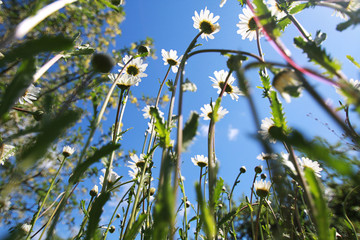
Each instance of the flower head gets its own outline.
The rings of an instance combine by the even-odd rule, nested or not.
[[[173,72],[176,73],[177,73],[178,69],[178,67],[181,61],[183,56],[178,57],[177,55],[177,51],[175,50],[170,50],[168,53],[166,50],[162,49],[161,52],[163,58],[164,64],[165,65],[170,65]]]
[[[62,153],[64,157],[68,157],[72,155],[75,151],[75,148],[73,148],[67,145],[68,146],[64,146],[62,152]]]
[[[265,118],[262,122],[260,130],[258,132],[262,137],[265,141],[267,139],[272,143],[276,143],[276,139],[271,136],[269,132],[270,128],[275,126],[273,120],[269,118]]]
[[[203,112],[200,115],[200,117],[203,117],[205,121],[206,120],[210,120],[212,118],[213,110],[212,106],[215,106],[215,102],[213,102],[211,107],[210,104],[203,105],[205,106],[200,108],[202,109],[199,109]],[[217,112],[218,118],[219,119],[223,118],[223,117],[229,112],[221,106],[220,106]]]
[[[358,91],[360,91],[360,81],[358,80],[351,79],[347,82],[351,85]],[[346,100],[348,103],[350,100],[349,98],[348,100],[348,95],[345,91],[340,88],[336,87],[336,91],[338,94],[343,96]]]
[[[133,58],[127,55],[123,58],[123,60],[124,64],[120,63],[118,63],[119,66],[124,68],[123,72],[121,73],[123,74],[129,78],[131,79],[127,81],[134,81],[140,82],[142,77],[146,77],[148,75],[143,72],[147,69],[148,64],[143,63],[143,60],[140,58],[130,59]],[[127,63],[128,63],[126,66],[124,65]]]
[[[144,112],[143,115],[145,119],[151,119],[150,108],[153,107],[154,109],[154,106],[150,106],[149,105],[145,106],[142,110]],[[161,112],[158,108],[159,115],[162,119],[164,115],[164,114],[165,113]]]
[[[14,156],[15,152],[15,147],[11,145],[5,144],[0,144],[0,165],[3,165],[6,159],[7,160],[9,157]]]
[[[134,85],[137,86],[141,80],[139,78],[135,78],[129,77],[129,75],[122,74],[118,80],[117,81],[117,86],[122,89],[124,88],[126,89]],[[117,77],[117,74],[109,74],[108,77],[112,82],[116,81]]]
[[[243,8],[243,14],[239,14],[239,17],[240,21],[236,26],[240,29],[236,32],[242,36],[242,39],[248,38],[251,41],[257,38],[256,33],[256,31],[258,28],[254,18],[254,15],[249,6],[247,6]],[[260,28],[259,33],[259,37],[262,37],[262,33]]]
[[[217,16],[214,17],[214,14],[212,13],[205,7],[205,9],[201,10],[199,15],[196,10],[195,12],[195,16],[192,17],[194,23],[193,25],[195,29],[199,29],[200,33],[202,30],[201,38],[205,38],[207,41],[207,38],[214,39],[214,38],[213,34],[217,33],[220,29],[220,27],[218,23],[215,22],[221,17]]]
[[[145,158],[144,160],[145,155],[144,154],[140,154],[140,158],[135,154],[131,154],[133,155],[130,155],[131,160],[127,166],[131,168],[138,168],[142,169],[145,165]]]
[[[197,91],[197,87],[196,84],[195,84],[188,79],[186,79],[186,80],[182,85],[182,89],[185,93],[185,91],[195,92]]]
[[[317,177],[321,177],[321,173],[322,169],[317,161],[313,161],[306,157],[301,157],[303,158],[299,158],[299,163],[302,168],[303,169],[308,168],[312,169]]]
[[[262,179],[259,181],[255,181],[254,186],[256,193],[259,197],[265,197],[269,194],[271,185],[271,182],[266,181]]]
[[[345,8],[346,10],[351,12],[355,12],[360,9],[360,1],[358,0],[351,0],[346,2],[348,2],[348,4]],[[344,13],[336,10],[335,11],[333,15],[335,14],[336,17],[339,17],[345,20],[348,20],[349,16]]]
[[[273,160],[277,158],[277,154],[273,153],[269,154],[270,153],[264,153],[262,152],[261,154],[257,156],[257,159],[260,160]]]
[[[191,160],[195,166],[198,166],[202,168],[202,167],[206,167],[208,164],[208,158],[203,155],[196,155],[196,156],[191,158]]]
[[[299,97],[301,96],[302,88],[303,90],[302,84],[293,70],[286,69],[276,74],[273,80],[273,85],[275,89],[279,91],[280,95],[284,98],[287,103],[291,102],[291,97]]]
[[[36,101],[41,89],[42,88],[36,87],[32,84],[31,84],[25,92],[23,96],[19,99],[20,104],[23,104],[27,103],[32,104],[34,100],[35,101]]]
[[[224,87],[226,79],[227,78],[229,73],[226,71],[222,70],[220,71],[216,71],[214,72],[215,78],[214,78],[210,76],[211,81],[213,82],[212,86],[217,89],[219,90],[217,92],[219,95]],[[224,96],[226,96],[226,94],[229,94],[232,99],[237,101],[239,97],[237,96],[239,95],[243,95],[243,94],[237,86],[233,86],[232,84],[234,83],[235,79],[231,74],[228,79],[226,87],[224,92]]]
[[[115,172],[111,170],[110,171],[108,177],[108,181],[109,185],[112,185],[116,183],[119,179],[120,178],[118,174]],[[101,187],[102,185],[103,187],[104,177],[104,176],[100,176],[99,179]],[[101,171],[105,176],[106,170],[106,169],[102,169]],[[112,186],[115,187],[117,186]]]

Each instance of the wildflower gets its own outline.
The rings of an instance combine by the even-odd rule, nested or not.
[[[68,157],[72,155],[75,151],[75,148],[73,148],[67,145],[68,146],[64,146],[62,152],[62,153],[64,157]]]
[[[132,161],[129,161],[129,164],[127,166],[131,168],[140,168],[140,169],[144,167],[145,165],[145,154],[140,154],[140,159],[136,154],[132,154],[131,156],[130,154],[130,157]]]
[[[260,174],[261,173],[263,169],[262,165],[258,165],[260,166],[256,166],[255,169],[254,167],[255,173]]]
[[[116,230],[115,226],[111,225],[109,229],[109,232],[112,233]]]
[[[143,112],[143,117],[146,119],[151,119],[150,108],[154,108],[154,106],[150,106],[149,105],[145,106],[142,110],[144,113]],[[164,113],[158,109],[158,110],[159,115],[162,119],[164,115]]]
[[[247,171],[245,166],[242,166],[240,169],[240,173],[245,173]]]
[[[254,186],[255,190],[257,195],[262,198],[267,196],[268,195],[270,191],[271,183],[262,179],[259,181],[255,181]]]
[[[138,50],[138,54],[143,57],[144,57],[148,56],[150,52],[150,48],[148,46],[142,45],[140,46],[139,46]]]
[[[271,153],[272,154],[268,153],[263,153],[263,152],[257,156],[257,159],[260,160],[273,160],[277,158],[277,154]]]
[[[200,117],[203,117],[205,121],[206,120],[210,120],[212,117],[213,111],[212,106],[216,106],[215,105],[215,103],[213,102],[211,107],[210,104],[207,104],[199,110],[203,111],[202,112],[200,115]],[[220,106],[217,112],[218,118],[219,119],[223,118],[228,112],[227,110]]]
[[[24,104],[27,103],[32,104],[34,103],[32,102],[37,100],[37,96],[39,95],[41,88],[37,87],[35,87],[32,83],[25,92],[25,93],[19,100],[20,104]]]
[[[347,82],[351,85],[358,91],[360,91],[360,82],[359,80],[355,80],[351,78],[351,79]],[[336,91],[338,94],[343,96],[346,100],[348,102],[351,100],[349,99],[348,98],[348,93],[341,89],[342,88],[335,87]]]
[[[168,53],[166,50],[162,49],[161,53],[163,58],[164,64],[165,65],[170,65],[173,72],[173,73],[177,73],[178,69],[178,67],[181,61],[183,56],[181,56],[178,58],[176,50],[170,50]]]
[[[29,234],[31,227],[31,226],[32,225],[26,223],[22,224],[20,228],[21,228],[21,229],[25,234]]]
[[[137,86],[139,85],[140,79],[136,78],[132,78],[127,75],[123,75],[125,74],[121,75],[117,82],[117,86],[121,89],[126,89],[134,85]],[[112,82],[116,81],[117,77],[117,74],[109,74],[108,77]]]
[[[267,139],[272,143],[276,143],[276,139],[271,136],[269,132],[271,128],[275,126],[273,120],[269,118],[264,118],[266,119],[262,120],[261,128],[258,132],[262,137],[265,141]]]
[[[9,157],[14,156],[15,152],[15,147],[11,145],[0,143],[0,165],[3,165],[6,159],[7,160]]]
[[[286,69],[276,74],[273,80],[273,86],[279,91],[280,95],[284,98],[287,103],[291,102],[291,97],[297,97],[301,96],[301,92],[303,88],[301,82],[293,70]]]
[[[155,194],[156,190],[153,186],[151,189],[150,187],[150,196],[153,196]]]
[[[322,169],[317,161],[313,161],[306,157],[303,157],[299,159],[299,164],[302,169],[308,168],[312,169],[317,177],[321,177],[321,173]]]
[[[185,93],[185,91],[196,92],[197,90],[197,86],[189,80],[187,78],[186,80],[182,85],[182,89]]]
[[[257,38],[256,33],[256,31],[258,28],[254,18],[254,15],[249,6],[247,6],[243,8],[243,14],[239,14],[239,17],[240,21],[236,26],[240,29],[236,32],[242,36],[242,39],[248,38],[251,41]],[[263,33],[262,35],[261,28],[259,32],[259,37],[262,37]]]
[[[219,90],[217,92],[219,95],[224,87],[226,79],[229,73],[226,71],[222,70],[220,71],[216,71],[214,72],[215,78],[211,77],[210,78],[213,83],[212,86],[217,89]],[[229,94],[233,101],[234,99],[237,101],[239,97],[237,96],[239,95],[243,95],[243,94],[237,86],[233,86],[232,84],[234,83],[235,79],[231,74],[228,79],[226,87],[224,92],[224,96],[226,96],[226,94]]]
[[[267,3],[268,5],[269,3],[269,9],[273,16],[275,16],[278,20],[285,17],[286,15],[286,14],[283,9],[277,2],[276,0],[268,0]],[[290,10],[290,9],[299,4],[292,2],[287,2],[285,3],[289,5],[286,8]]]
[[[355,12],[360,9],[360,1],[358,0],[351,0],[347,2],[348,4],[345,8],[346,10],[351,12]],[[345,20],[348,20],[348,15],[342,12],[335,10],[335,11],[332,15],[336,14],[334,15],[337,17],[339,17]]]
[[[139,170],[139,168],[132,166],[128,166],[130,167],[130,171],[129,169],[128,173],[131,178],[132,179],[136,179],[141,173]]]
[[[143,72],[147,69],[148,64],[144,64],[142,59],[141,58],[137,58],[130,60],[133,57],[126,55],[123,59],[124,64],[118,63],[119,66],[126,69],[123,70],[123,74],[131,79],[127,80],[129,81],[140,82],[142,77],[146,77],[148,75]],[[126,68],[125,65],[127,62],[128,64],[127,63]]]
[[[115,172],[111,170],[110,171],[108,177],[108,181],[109,185],[113,185],[114,184],[120,179],[119,175]],[[99,179],[101,187],[102,185],[103,187],[104,177],[104,176],[100,176]],[[106,170],[106,169],[102,169],[101,171],[105,176]]]
[[[196,155],[196,156],[191,158],[191,160],[195,166],[198,166],[202,168],[202,167],[206,167],[208,164],[208,158],[203,155]]]
[[[221,17],[217,16],[214,16],[205,6],[205,9],[201,10],[199,15],[195,10],[195,16],[192,17],[194,23],[193,25],[195,29],[199,29],[200,33],[202,30],[201,38],[205,38],[207,41],[207,38],[214,39],[214,38],[213,34],[217,33],[220,29],[220,27],[218,23],[215,22]]]

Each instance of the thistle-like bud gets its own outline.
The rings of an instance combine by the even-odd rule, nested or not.
[[[102,73],[106,73],[110,72],[113,67],[114,67],[115,63],[113,59],[110,55],[103,53],[94,53],[92,57],[91,63],[93,68],[96,72]]]
[[[150,196],[153,196],[155,193],[156,189],[152,187],[151,189],[150,187]]]
[[[262,166],[260,165],[258,166],[256,166],[255,169],[255,173],[260,174],[262,171]]]
[[[302,87],[302,83],[294,71],[290,69],[286,69],[276,74],[273,80],[273,85],[275,89],[279,91],[280,95],[284,98],[286,102],[290,102],[291,101],[291,97],[300,97],[303,88]]]
[[[240,173],[245,173],[246,171],[246,167],[244,166],[243,165],[240,169]]]
[[[264,173],[262,173],[260,177],[262,177],[260,178],[265,180],[267,177],[268,176]]]
[[[91,197],[96,197],[98,194],[98,187],[99,186],[95,185],[94,186],[90,191],[89,193]]]
[[[138,53],[141,57],[145,57],[149,55],[150,53],[150,48],[148,46],[142,45],[138,47]]]

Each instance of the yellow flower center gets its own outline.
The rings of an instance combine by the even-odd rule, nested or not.
[[[140,73],[139,68],[135,65],[132,65],[128,66],[128,67],[126,71],[129,75],[135,76],[139,74]]]
[[[201,22],[200,25],[200,30],[204,32],[202,33],[209,34],[210,34],[214,32],[215,31],[215,27],[211,22],[207,21],[206,22],[205,20]]]
[[[172,66],[174,66],[178,64],[178,62],[176,60],[172,59],[167,59],[167,63]]]

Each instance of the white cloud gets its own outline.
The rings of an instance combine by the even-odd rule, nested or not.
[[[201,125],[200,128],[200,136],[207,137],[208,135],[208,125]]]
[[[236,140],[237,136],[239,133],[239,129],[235,128],[234,128],[230,125],[229,124],[228,133],[228,139],[229,141],[233,141]]]

